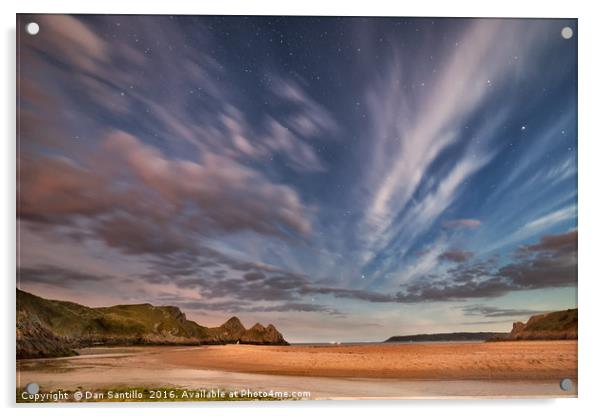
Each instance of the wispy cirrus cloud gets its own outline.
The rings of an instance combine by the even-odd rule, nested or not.
[[[560,222],[571,218],[575,218],[577,214],[577,209],[576,205],[572,205],[547,214],[541,217],[531,221],[526,224],[523,228],[526,232],[531,232],[539,230],[545,229]]]
[[[498,240],[486,248],[483,252],[491,252],[516,243],[532,237],[551,228],[563,222],[577,218],[577,206],[572,204],[552,212],[549,212],[534,219],[530,220],[505,237]]]
[[[366,178],[372,191],[358,233],[363,236],[365,249],[362,257],[368,265],[377,259],[384,270],[392,268],[390,257],[401,254],[426,232],[460,195],[468,180],[493,159],[498,151],[493,141],[508,118],[513,104],[511,100],[501,100],[498,111],[470,133],[471,139],[466,138],[465,128],[481,105],[495,97],[499,89],[515,81],[521,64],[512,57],[528,55],[543,33],[535,24],[528,28],[516,21],[516,30],[521,33],[520,46],[517,50],[517,38],[509,34],[507,25],[496,22],[481,22],[475,21],[458,39],[450,52],[437,57],[442,63],[436,67],[437,72],[427,84],[416,73],[407,71],[402,60],[394,61],[376,88],[369,90],[367,94],[373,130],[370,134],[375,140],[371,164],[373,172]],[[447,150],[456,147],[458,155],[452,163],[433,164],[442,158]],[[424,72],[435,66],[425,64]],[[497,48],[490,48],[493,41]]]

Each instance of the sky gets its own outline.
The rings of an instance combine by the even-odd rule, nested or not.
[[[247,327],[258,321],[275,324],[289,342],[380,341],[393,335],[462,331],[510,331],[513,322],[541,312],[577,307],[577,21],[573,19],[511,19],[192,16],[18,15],[18,204],[18,287],[44,297],[75,301],[92,307],[136,302],[179,306],[189,318],[207,326],[218,325],[235,314]],[[24,26],[34,20],[40,26],[38,35],[27,35]]]

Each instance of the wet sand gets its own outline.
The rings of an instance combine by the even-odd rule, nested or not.
[[[441,344],[387,344],[348,346],[258,346],[238,345],[191,347],[161,347],[95,348],[83,350],[81,356],[52,359],[18,361],[17,387],[23,387],[30,382],[36,382],[46,389],[93,389],[123,386],[169,386],[194,389],[206,388],[296,391],[310,391],[312,399],[341,398],[520,397],[576,396],[576,388],[567,392],[560,390],[558,383],[561,378],[569,377],[576,383],[577,369],[577,343],[573,341],[534,341],[524,342]]]

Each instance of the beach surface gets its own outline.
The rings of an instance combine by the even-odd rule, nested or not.
[[[230,345],[190,347],[143,347],[91,348],[80,351],[81,356],[49,359],[21,360],[17,361],[17,387],[22,388],[33,381],[46,389],[92,389],[121,386],[170,386],[186,388],[205,388],[300,391],[309,391],[313,399],[360,398],[501,397],[551,397],[576,395],[577,365],[577,341],[521,341],[517,342],[467,343],[384,344],[317,346],[304,345],[278,346]],[[561,391],[559,381],[563,378],[572,378],[575,387],[570,391]]]
[[[386,344],[319,346],[267,346],[261,347],[245,345],[212,346],[199,349],[162,354],[163,361],[172,365],[265,374],[306,376],[388,378],[448,380],[479,379],[515,380],[536,379],[557,379],[561,377],[576,377],[577,361],[577,343],[573,341],[522,341],[518,342],[465,343]]]

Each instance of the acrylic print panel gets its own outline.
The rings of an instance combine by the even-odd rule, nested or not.
[[[18,157],[17,402],[272,400],[315,400],[336,398],[529,397],[577,396],[577,21],[573,19],[510,19],[209,16],[18,15]]]

